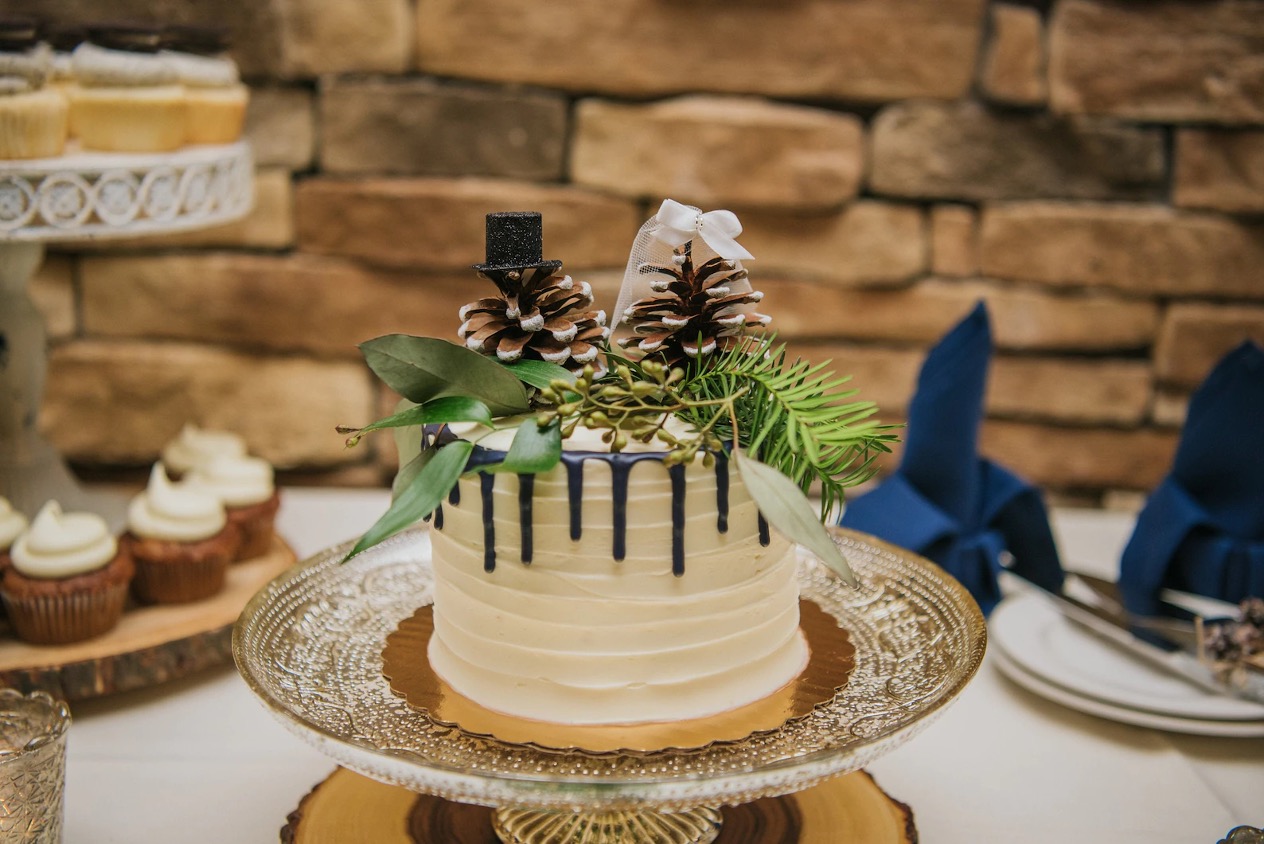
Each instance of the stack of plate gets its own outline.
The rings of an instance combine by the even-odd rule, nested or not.
[[[1050,603],[1038,594],[1026,592],[1004,599],[989,618],[990,651],[1002,673],[1018,685],[1038,695],[1072,709],[1127,724],[1187,734],[1237,737],[1264,737],[1264,704],[1207,692],[1189,682],[1151,666],[1066,619]]]

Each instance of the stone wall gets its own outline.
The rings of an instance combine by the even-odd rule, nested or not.
[[[1247,335],[1264,341],[1264,7],[1258,0],[1057,0],[1035,3],[970,0],[621,1],[536,3],[532,0],[258,0],[118,0],[110,16],[234,22],[239,63],[255,89],[249,126],[259,165],[257,208],[248,220],[219,230],[51,255],[34,288],[55,340],[42,424],[77,465],[110,475],[146,463],[187,418],[243,431],[254,449],[306,480],[380,484],[395,461],[386,439],[346,451],[333,426],[366,422],[389,403],[359,361],[356,342],[390,331],[454,336],[457,307],[483,291],[468,265],[482,258],[482,214],[512,208],[544,211],[546,256],[560,258],[611,302],[633,233],[662,197],[740,212],[755,280],[782,336],[803,356],[832,359],[895,421],[904,412],[924,349],[982,297],[990,303],[1000,353],[992,370],[984,449],[1058,495],[1094,502],[1153,486],[1170,461],[1188,395],[1218,356]],[[101,15],[91,0],[9,0],[15,10],[80,21]]]

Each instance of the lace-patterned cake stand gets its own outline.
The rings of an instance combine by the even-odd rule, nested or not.
[[[381,672],[385,638],[432,595],[429,531],[414,528],[341,564],[350,544],[326,550],[277,578],[247,605],[234,631],[233,651],[239,670],[252,690],[283,725],[345,767],[382,782],[455,801],[495,807],[495,831],[504,842],[549,842],[690,844],[715,840],[720,827],[719,807],[795,792],[861,767],[909,740],[930,724],[971,680],[982,659],[986,642],[985,621],[965,589],[933,564],[865,535],[836,530],[835,538],[859,575],[860,589],[850,589],[815,558],[803,558],[798,572],[802,594],[838,620],[856,647],[856,665],[846,685],[805,717],[737,741],[716,742],[697,749],[598,753],[504,743],[437,722],[393,693]]]
[[[228,222],[244,216],[253,204],[253,163],[249,144],[243,140],[234,144],[190,147],[166,154],[127,154],[71,152],[54,158],[0,162],[0,493],[29,516],[46,501],[56,497],[64,506],[101,511],[117,504],[83,492],[59,455],[36,431],[47,367],[47,337],[43,321],[28,294],[29,281],[43,260],[45,243],[74,243],[107,238],[137,237],[195,229]]]

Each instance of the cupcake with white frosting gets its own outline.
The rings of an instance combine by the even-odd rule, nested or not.
[[[227,568],[235,557],[239,543],[239,530],[227,520],[224,506],[210,493],[170,481],[162,461],[153,466],[147,488],[129,503],[124,543],[137,564],[133,592],[138,600],[148,603],[182,603],[200,600],[218,593],[223,587]]]
[[[69,103],[77,86],[75,79],[73,64],[73,51],[87,38],[87,31],[84,27],[75,25],[57,25],[45,29],[44,36],[45,41],[51,49],[51,58],[48,87],[65,97],[69,111]],[[68,139],[73,139],[76,135],[74,124],[68,120],[67,135]]]
[[[173,477],[180,478],[200,466],[218,457],[238,458],[246,456],[247,450],[244,440],[236,434],[228,431],[203,429],[192,423],[186,423],[177,436],[162,448],[161,459]]]
[[[263,459],[249,456],[218,456],[193,469],[186,480],[191,487],[204,490],[218,498],[225,507],[228,521],[237,526],[242,536],[237,558],[238,562],[265,555],[272,547],[276,514],[279,508],[280,496],[275,487],[273,467]]]
[[[186,105],[186,125],[185,144],[221,144],[233,142],[241,138],[249,96],[247,87],[241,83],[237,66],[227,54],[227,38],[225,30],[213,27],[171,26],[164,33],[162,55],[175,70],[179,83],[183,86]]]
[[[13,542],[29,527],[29,522],[25,515],[14,509],[8,500],[0,495],[0,576],[10,566],[10,557],[9,552]]]
[[[134,569],[131,557],[111,533],[105,520],[95,514],[80,512],[64,513],[57,501],[49,501],[39,512],[26,530],[16,538],[10,550],[11,564],[0,583],[0,592],[17,636],[33,644],[64,644],[89,639],[107,632],[117,624],[125,607],[129,585]]]
[[[51,51],[47,45],[38,42],[38,31],[34,22],[22,20],[0,20],[0,159],[34,159],[60,155],[63,151],[67,135],[68,104],[61,94],[46,85],[51,69]]]
[[[72,61],[76,84],[71,95],[72,121],[82,146],[90,150],[126,152],[162,152],[175,150],[184,143],[186,109],[183,90],[171,65],[159,52],[161,32],[158,28],[139,25],[112,25],[90,27],[87,41],[73,51]]]

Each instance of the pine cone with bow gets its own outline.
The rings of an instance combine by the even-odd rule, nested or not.
[[[738,262],[715,257],[695,268],[691,242],[676,248],[671,264],[665,265],[645,264],[638,269],[641,273],[659,275],[649,283],[652,291],[666,295],[640,299],[624,312],[623,322],[631,326],[637,335],[618,341],[623,348],[638,350],[643,356],[652,357],[670,366],[676,366],[739,346],[748,329],[762,329],[771,318],[744,308],[762,301],[763,293],[756,291],[734,291],[735,283],[747,280],[747,272]]]

